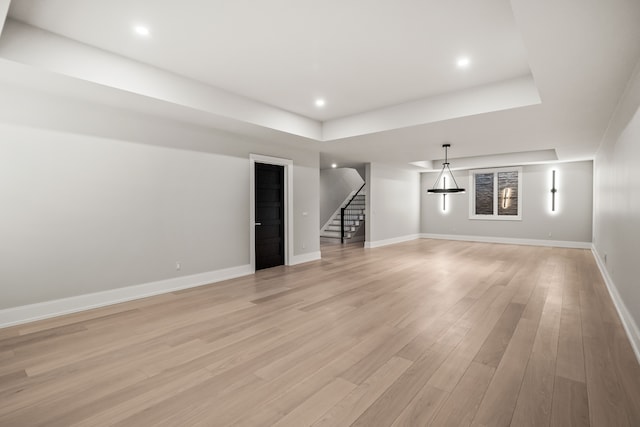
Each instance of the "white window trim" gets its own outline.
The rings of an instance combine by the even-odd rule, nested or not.
[[[487,220],[510,221],[522,221],[522,196],[523,192],[522,177],[522,167],[506,167],[504,168],[478,169],[469,171],[469,198],[469,219],[474,220]],[[498,185],[497,172],[508,172],[510,171],[518,171],[518,198],[517,202],[518,206],[518,213],[516,216],[510,215],[498,215]],[[480,173],[485,174],[490,173],[494,173],[494,205],[494,215],[479,215],[475,214],[475,175]]]

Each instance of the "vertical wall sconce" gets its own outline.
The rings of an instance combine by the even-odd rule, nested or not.
[[[443,211],[446,211],[446,193],[443,193],[443,208],[442,206]],[[446,177],[443,177],[443,189],[446,189]]]
[[[551,207],[552,212],[555,212],[556,208],[556,195],[557,191],[556,186],[556,171],[552,169],[552,187],[550,191],[551,191],[552,202]]]
[[[503,190],[502,201],[502,208],[505,209],[509,207],[510,207],[511,201],[511,188],[506,188]]]

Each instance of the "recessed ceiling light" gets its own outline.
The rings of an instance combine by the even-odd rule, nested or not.
[[[315,101],[315,105],[318,107],[322,107],[325,106],[325,100],[323,99],[318,99]]]
[[[141,25],[138,25],[134,26],[134,32],[139,35],[145,37],[151,36],[150,35],[150,31],[148,27]]]
[[[331,166],[332,168],[336,168],[337,166],[336,162],[335,164],[334,162]]]
[[[458,68],[467,68],[470,64],[471,62],[469,58],[467,57],[461,57],[457,59],[456,64]]]

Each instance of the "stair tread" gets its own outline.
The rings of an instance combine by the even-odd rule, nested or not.
[[[345,239],[349,239],[353,238],[363,223],[365,219],[364,213],[366,208],[366,193],[362,193],[355,196],[347,207],[342,207],[334,216],[329,224],[321,231],[320,236],[325,237],[340,238],[342,222],[342,209],[344,209],[344,213]]]

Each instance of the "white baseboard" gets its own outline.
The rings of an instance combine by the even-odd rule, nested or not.
[[[321,253],[322,252],[318,251],[317,252],[307,253],[308,254],[295,255],[293,256],[291,261],[289,265],[295,265],[304,263],[314,261],[321,259]]]
[[[529,239],[482,236],[458,235],[434,234],[428,233],[422,233],[420,238],[450,240],[467,241],[489,243],[514,244],[517,245],[542,246],[553,247],[571,248],[584,249],[591,249],[592,245],[591,242],[561,241],[555,240]]]
[[[242,265],[234,267],[147,283],[108,290],[99,292],[32,304],[0,310],[0,328],[73,313],[151,296],[204,285],[252,274],[251,265]]]
[[[380,240],[374,241],[365,241],[364,247],[368,249],[373,248],[404,242],[418,239],[421,236],[418,234],[413,234],[411,235],[407,235],[394,238]]]
[[[605,283],[622,323],[635,354],[636,358],[640,363],[640,329],[627,308],[606,268],[605,264],[594,246],[592,246],[592,252]]]

